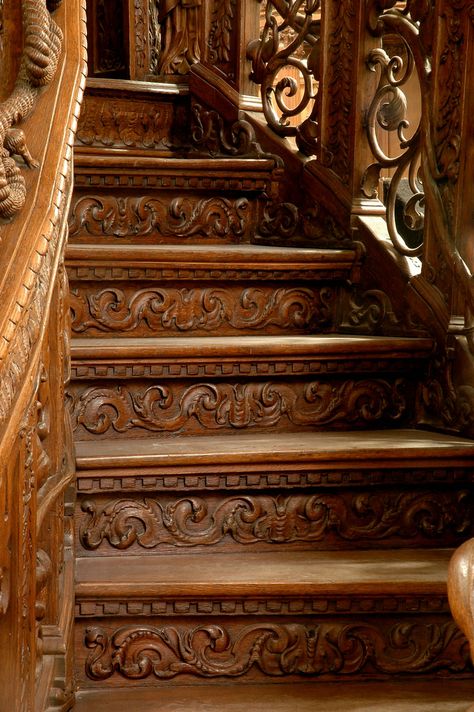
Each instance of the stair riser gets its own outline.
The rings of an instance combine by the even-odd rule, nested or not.
[[[76,186],[84,184],[84,190],[76,189],[72,202],[69,221],[69,244],[76,244],[173,244],[237,244],[251,241],[258,219],[259,205],[252,192],[260,193],[266,186],[264,176],[235,178],[228,176],[207,180],[201,177],[179,176],[166,178],[160,175],[138,173],[127,176],[107,173],[95,176],[76,176]],[[216,183],[216,193],[209,189],[211,183]],[[115,186],[113,191],[102,189],[109,185]],[[196,192],[195,187],[201,187],[202,191]]]
[[[394,548],[456,546],[474,534],[474,499],[469,489],[436,491],[371,490],[361,489],[354,491],[318,492],[293,491],[284,495],[269,493],[179,493],[142,496],[138,494],[81,497],[77,504],[75,517],[77,556],[108,556],[122,552],[154,555],[182,549],[228,551],[247,549],[256,552],[280,548],[300,550],[329,549]]]
[[[171,282],[140,282],[139,286],[124,282],[112,282],[107,285],[90,282],[72,282],[71,287],[72,335],[94,338],[106,336],[127,337],[168,336],[175,334],[188,336],[248,334],[297,334],[334,331],[337,308],[337,289],[326,285],[315,287],[292,283],[283,286],[279,283],[267,284],[257,282],[251,286],[246,282],[226,284],[196,281]]]
[[[216,382],[123,380],[118,386],[115,381],[77,382],[71,384],[68,397],[76,440],[80,440],[108,437],[152,437],[183,434],[237,433],[248,428],[270,431],[294,431],[306,428],[328,429],[391,426],[408,422],[413,410],[415,382],[412,377],[399,378],[395,377],[379,378],[368,376],[346,378],[342,377],[282,380]],[[219,376],[225,372],[221,365]],[[191,364],[197,371],[200,366]]]
[[[84,687],[121,685],[198,684],[210,679],[221,680],[264,681],[270,683],[293,682],[304,679],[335,680],[373,679],[438,673],[444,676],[470,676],[472,672],[466,640],[447,615],[401,615],[379,616],[307,616],[303,618],[263,616],[259,619],[235,616],[153,618],[101,619],[76,623],[77,668],[79,684]]]

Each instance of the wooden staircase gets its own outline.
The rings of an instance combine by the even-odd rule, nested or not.
[[[347,328],[347,297],[364,275],[364,259],[357,245],[323,248],[262,246],[252,241],[262,195],[276,177],[271,158],[194,160],[154,158],[150,155],[81,149],[76,152],[76,174],[67,259],[72,305],[72,374],[68,397],[75,435],[77,462],[76,543],[76,648],[77,710],[190,710],[332,711],[462,712],[474,696],[467,642],[450,617],[446,592],[446,572],[452,549],[473,534],[472,440],[415,429],[418,389],[433,356],[434,342],[426,332],[416,335],[399,328],[375,332]]]

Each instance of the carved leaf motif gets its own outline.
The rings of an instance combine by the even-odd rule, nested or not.
[[[82,196],[74,205],[71,215],[69,228],[71,237],[83,233],[96,236],[134,237],[156,233],[162,236],[170,236],[187,238],[198,235],[210,238],[227,238],[238,242],[247,228],[246,214],[248,207],[248,201],[245,197],[234,200],[219,197],[202,199],[195,201],[189,198],[174,198],[169,205],[165,202],[153,197],[131,198],[116,198],[112,196],[106,196],[100,199],[92,196]]]
[[[91,651],[86,661],[86,674],[94,680],[105,680],[116,672],[126,679],[143,679],[153,675],[159,679],[169,679],[181,674],[191,674],[206,678],[244,676],[253,666],[258,667],[263,674],[270,676],[352,674],[363,672],[387,674],[443,671],[453,673],[469,670],[469,657],[467,641],[452,621],[443,624],[406,622],[393,624],[385,629],[372,624],[318,623],[312,624],[285,624],[259,623],[231,631],[219,625],[203,625],[195,628],[167,626],[160,628],[147,625],[118,628],[110,638],[100,626],[86,629],[85,644]]]
[[[185,547],[216,544],[229,537],[241,544],[268,543],[317,542],[334,535],[347,542],[379,541],[396,537],[406,540],[421,535],[429,539],[452,533],[459,536],[469,534],[472,499],[466,490],[449,494],[424,492],[396,493],[388,492],[376,493],[278,496],[274,497],[260,495],[229,497],[220,502],[210,502],[200,497],[188,497],[165,503],[161,500],[147,498],[143,500],[124,499],[112,500],[100,507],[93,501],[83,501],[82,509],[86,514],[80,526],[80,538],[84,549],[95,550],[106,541],[115,549],[127,549],[136,543],[143,548],[155,548],[163,544]]]
[[[292,425],[302,426],[350,423],[355,426],[384,419],[393,420],[401,417],[407,407],[404,392],[406,383],[401,379],[392,384],[379,378],[362,381],[347,380],[336,383],[317,382],[285,384],[275,382],[230,384],[226,383],[160,386],[150,386],[143,391],[135,386],[108,388],[89,388],[77,399],[73,398],[76,427],[81,426],[91,433],[103,434],[112,429],[122,433],[133,428],[140,428],[155,432],[175,432],[181,430],[192,420],[207,430],[226,428],[267,427],[276,425],[284,418]]]
[[[143,325],[155,332],[162,330],[181,331],[214,330],[225,324],[235,329],[257,329],[271,325],[287,329],[297,329],[327,325],[331,322],[331,290],[292,289],[282,288],[274,290],[266,288],[246,288],[236,295],[226,290],[209,288],[179,289],[169,288],[140,290],[129,297],[119,288],[107,288],[95,294],[81,295],[76,292],[72,294],[73,331],[80,333],[93,329],[108,332],[129,332]]]
[[[227,67],[231,57],[231,48],[232,30],[235,13],[236,0],[216,0],[214,10],[212,26],[209,43],[210,49],[210,60],[213,64],[217,64],[223,69]],[[232,77],[232,73],[227,75]]]

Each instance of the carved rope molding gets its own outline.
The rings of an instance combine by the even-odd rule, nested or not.
[[[160,679],[170,679],[184,673],[206,678],[243,676],[256,667],[266,676],[310,675],[314,676],[351,675],[365,672],[374,674],[423,673],[439,671],[456,674],[470,671],[467,641],[453,622],[433,623],[416,623],[405,620],[387,625],[343,623],[258,623],[231,630],[215,624],[197,626],[128,626],[117,629],[111,637],[100,627],[89,627],[85,633],[85,644],[90,650],[85,666],[87,676],[95,680],[105,680],[117,673],[127,679],[144,679],[151,676]]]
[[[41,223],[37,234],[31,236],[32,247],[30,259],[24,268],[21,277],[16,279],[11,290],[16,295],[5,300],[5,304],[13,305],[7,314],[2,314],[2,327],[0,333],[0,380],[1,386],[0,409],[0,424],[7,421],[30,362],[32,353],[39,341],[44,325],[44,317],[52,284],[52,277],[57,267],[58,247],[63,236],[72,173],[71,168],[71,154],[73,142],[73,135],[77,122],[86,75],[86,48],[78,41],[68,57],[70,61],[62,75],[62,81],[66,84],[71,100],[64,108],[61,134],[65,142],[60,153],[51,146],[51,160],[55,161],[57,166],[55,181],[50,190],[50,207]],[[36,2],[43,10],[37,15],[31,7],[36,4],[30,0],[25,3],[30,11],[31,45],[25,44],[25,53],[30,52],[40,65],[37,88],[41,87],[41,76],[51,82],[52,63],[42,59],[35,48],[35,19],[40,21],[46,11],[44,3]],[[82,30],[81,36],[85,38],[85,11],[81,0],[77,0],[68,6],[68,12],[77,14]],[[6,103],[12,112],[21,97],[20,84]],[[23,61],[34,75],[36,65],[27,56]],[[36,93],[31,89],[27,96],[33,97]]]
[[[80,540],[84,549],[95,550],[106,542],[115,549],[128,549],[136,543],[145,549],[153,549],[162,544],[171,544],[177,547],[205,545],[210,546],[229,538],[240,544],[268,543],[319,542],[332,535],[345,542],[380,541],[399,538],[404,539],[422,538],[429,541],[454,534],[458,539],[471,533],[470,516],[472,500],[467,490],[452,493],[407,492],[357,493],[340,493],[317,495],[268,496],[264,495],[233,496],[214,503],[201,497],[187,497],[167,502],[153,498],[111,500],[102,506],[92,500],[84,500],[81,508],[85,513],[80,528]]]
[[[12,93],[0,106],[0,142],[1,146],[0,175],[0,218],[12,218],[23,206],[26,199],[26,186],[19,167],[11,156],[20,155],[28,167],[38,167],[38,163],[33,158],[27,148],[23,131],[14,127],[28,116],[32,111],[40,89],[51,82],[55,75],[61,51],[62,39],[62,32],[50,15],[46,0],[21,0],[24,34],[24,46],[18,75]],[[59,3],[53,3],[56,8]]]

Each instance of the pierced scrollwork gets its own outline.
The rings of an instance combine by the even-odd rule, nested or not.
[[[0,104],[0,218],[11,219],[24,205],[26,198],[26,184],[19,166],[13,157],[20,156],[28,168],[35,168],[39,165],[30,154],[23,131],[16,126],[32,112],[39,92],[42,87],[50,84],[55,74],[61,50],[62,32],[50,15],[50,11],[59,6],[58,2],[47,3],[43,0],[22,0],[22,11],[24,30],[24,46],[18,75],[12,92],[8,98]]]
[[[319,81],[320,25],[319,18],[320,0],[267,0],[265,8],[265,22],[260,39],[251,41],[247,48],[247,56],[252,62],[251,79],[261,86],[261,95],[264,113],[269,126],[281,136],[295,136],[299,149],[308,155],[313,155],[315,151],[318,128],[317,86]]]
[[[412,135],[408,136],[406,132],[410,126],[407,116],[407,99],[404,89],[407,83],[415,74],[415,62],[410,44],[402,37],[403,56],[399,55],[390,56],[382,47],[371,50],[368,59],[368,66],[371,71],[379,71],[379,85],[368,110],[367,123],[367,135],[370,147],[376,161],[367,168],[363,180],[363,193],[370,198],[376,198],[381,170],[388,169],[395,172],[386,182],[388,188],[385,200],[387,212],[387,227],[394,246],[401,254],[414,256],[422,253],[422,244],[414,244],[406,235],[407,231],[412,232],[423,230],[424,214],[424,192],[420,173],[421,139],[421,120]],[[397,155],[389,155],[382,145],[383,141],[379,131],[396,134],[399,148]],[[403,228],[397,224],[396,211],[397,200],[400,194],[402,183],[409,188],[410,194],[403,207]],[[403,20],[414,33],[417,26],[404,15]]]

